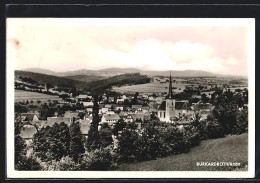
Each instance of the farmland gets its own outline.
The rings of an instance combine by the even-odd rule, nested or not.
[[[208,78],[204,77],[205,78],[201,77],[195,78],[197,77],[194,77],[190,78],[173,78],[172,87],[173,85],[173,92],[176,93],[181,93],[186,87],[198,87],[202,86],[203,88],[204,89],[199,91],[205,91],[206,94],[213,93],[215,87],[223,88],[225,85],[225,88],[229,88],[231,91],[235,91],[237,89],[242,89],[247,88],[247,79],[242,78],[242,79],[238,81],[231,77],[232,78],[226,77],[227,78],[217,77]],[[124,93],[133,93],[137,92],[142,93],[164,93],[168,92],[169,88],[168,89],[169,83],[170,82],[160,82],[156,80],[155,76],[150,83],[141,84],[135,85],[127,85],[119,87],[113,87],[113,90],[117,92]],[[210,90],[211,92],[208,91]]]
[[[42,101],[55,100],[62,100],[57,96],[49,95],[35,92],[31,92],[22,90],[15,90],[15,102],[24,101],[28,100],[29,101],[33,100],[34,101],[38,100]]]
[[[124,93],[133,93],[137,91],[140,93],[161,93],[168,92],[169,90],[168,85],[169,87],[169,83],[152,82],[150,83],[142,84],[127,86],[117,87],[113,87],[113,90],[117,92]],[[185,84],[179,83],[173,83],[173,87],[177,87],[178,88],[172,90],[177,93],[178,93],[182,92],[185,88]]]
[[[118,170],[123,171],[159,171],[157,170],[164,171],[213,171],[215,170],[220,171],[224,171],[235,170],[235,167],[223,166],[196,166],[196,162],[236,162],[240,163],[240,166],[236,168],[241,171],[247,171],[248,153],[247,155],[248,147],[248,133],[243,133],[245,134],[228,136],[224,138],[207,140],[202,141],[200,145],[194,148],[189,152],[184,154],[174,155],[164,158],[159,158],[156,160],[142,162],[130,164],[125,164],[120,166]]]

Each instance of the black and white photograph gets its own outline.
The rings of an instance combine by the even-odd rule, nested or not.
[[[14,178],[146,178],[230,178],[249,178],[254,176],[255,155],[254,84],[255,71],[254,67],[255,57],[255,22],[253,18],[203,18],[120,18],[6,18],[6,52],[8,81],[7,92],[8,98],[7,153],[7,176]]]

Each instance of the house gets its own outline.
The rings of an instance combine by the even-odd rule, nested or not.
[[[106,104],[105,107],[106,108],[110,109],[112,106],[113,105]]]
[[[28,145],[28,142],[32,139],[34,134],[37,133],[37,130],[34,126],[30,125],[24,125],[22,128],[20,133],[19,136],[21,136],[26,142]]]
[[[115,114],[115,113],[113,110],[109,110],[105,113],[108,114]]]
[[[132,109],[138,109],[142,108],[142,105],[132,105]]]
[[[149,110],[150,113],[155,112],[157,113],[158,111],[158,105],[160,104],[155,103],[157,102],[152,101],[148,103],[149,107],[150,107]]]
[[[93,112],[93,108],[91,107],[87,107],[86,110],[88,113],[92,113]]]
[[[101,119],[101,120],[100,124],[107,123],[110,125],[112,125],[117,122],[120,118],[118,114],[104,114]]]
[[[146,103],[142,105],[142,108],[143,112],[149,112],[150,106]]]
[[[102,112],[103,114],[107,112],[108,112],[109,108],[102,108],[101,110],[101,114]]]
[[[44,125],[44,127],[50,126],[51,127],[56,123],[60,124],[61,123],[63,122],[69,126],[70,126],[70,125],[72,122],[70,118],[58,117],[47,117],[47,121]]]
[[[124,109],[124,107],[122,106],[116,106],[115,109],[117,112],[118,110],[123,111]]]
[[[119,117],[124,120],[125,120],[128,114],[128,112],[122,111],[119,113]]]
[[[212,104],[208,103],[198,103],[194,105],[193,104],[192,108],[196,114],[199,114],[200,118],[201,116],[200,120],[204,120],[208,118],[206,117],[213,111],[214,107]]]
[[[142,95],[138,95],[137,98],[138,99],[143,99],[143,96]]]
[[[126,123],[131,123],[135,122],[133,123],[137,124],[137,129],[141,129],[142,124],[144,120],[144,116],[142,115],[132,114],[128,114],[125,120]]]
[[[125,99],[121,98],[123,99],[117,99],[116,103],[123,103]]]
[[[66,118],[70,119],[70,122],[72,122],[78,119],[79,119],[79,113],[78,112],[74,112],[66,111],[64,115],[64,118]]]
[[[156,97],[154,96],[149,96],[148,99],[150,101],[156,101]]]
[[[83,104],[83,106],[88,107],[95,105],[92,103],[94,102],[82,102]]]
[[[21,116],[21,120],[24,122],[34,122],[39,121],[39,119],[37,115],[38,114],[32,113],[22,113]]]
[[[124,121],[127,122],[144,122],[146,120],[150,120],[150,114],[146,113],[128,113]]]
[[[108,97],[108,101],[111,102],[115,102],[115,98],[113,97]]]
[[[84,95],[80,94],[78,97],[79,100],[83,100],[88,98],[88,95]]]
[[[214,107],[212,104],[208,103],[198,103],[192,106],[192,107],[195,112],[206,111],[213,111]]]
[[[86,119],[81,120],[83,119],[79,119],[78,122],[81,124],[91,124],[92,122],[92,118],[84,118]]]

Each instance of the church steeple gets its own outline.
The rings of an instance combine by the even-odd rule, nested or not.
[[[172,86],[171,71],[170,73],[170,77],[169,86],[168,99],[173,99]]]

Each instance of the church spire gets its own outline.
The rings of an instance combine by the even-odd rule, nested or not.
[[[168,97],[169,99],[173,99],[172,86],[171,72],[170,70],[170,75],[169,88]]]

